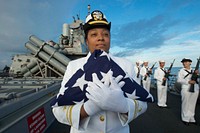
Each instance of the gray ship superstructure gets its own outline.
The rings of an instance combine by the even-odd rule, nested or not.
[[[57,76],[62,77],[69,62],[69,61],[85,56],[88,52],[87,48],[84,41],[84,33],[82,29],[83,22],[80,20],[73,20],[75,21],[71,24],[63,24],[63,34],[61,34],[60,38],[59,43],[55,43],[55,42],[51,40],[47,42],[44,41],[33,35],[29,36],[29,41],[25,43],[25,47],[32,52],[29,54],[14,55],[13,62],[10,68],[10,75],[16,77],[49,77],[53,77]]]

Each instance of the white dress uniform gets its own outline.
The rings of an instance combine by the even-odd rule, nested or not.
[[[80,111],[81,107],[83,104],[83,102],[78,103],[74,105],[68,106],[63,106],[53,107],[52,111],[57,120],[60,122],[71,126],[71,128],[70,133],[129,133],[130,131],[128,123],[130,122],[138,116],[146,111],[147,107],[147,103],[145,102],[130,99],[128,103],[129,111],[128,110],[128,115],[115,112],[107,111],[103,111],[103,110],[94,115],[88,117],[84,119],[80,120]],[[61,84],[61,87],[58,95],[66,90],[66,88],[64,87],[66,83],[77,70],[84,65],[91,54],[89,53],[86,57],[71,61],[68,65],[63,80]],[[110,55],[113,60],[127,73],[131,76],[133,76],[134,71],[133,70],[133,64],[127,60],[115,57],[114,57]]]
[[[141,69],[140,73],[142,77],[142,85],[149,93],[150,91],[151,77],[149,76],[148,75],[145,81],[144,78],[145,80],[145,76],[148,72],[149,68],[144,66],[141,68]]]
[[[157,98],[158,102],[157,100],[157,105],[161,107],[167,107],[166,103],[167,101],[167,80],[165,86],[162,85],[163,79],[165,75],[164,68],[157,67],[159,68],[155,69],[154,76],[154,77],[157,81]]]
[[[194,85],[194,91],[195,91],[194,93],[190,92],[189,93],[190,84],[188,83],[191,79],[192,74],[188,74],[188,72],[187,71],[192,72],[192,69],[186,71],[185,67],[184,69],[183,67],[179,72],[178,74],[178,78],[177,81],[181,83],[181,89],[182,89],[181,91],[182,101],[181,116],[182,120],[186,122],[196,122],[194,117],[195,113],[195,109],[197,100],[199,93],[199,85],[197,84]],[[187,75],[189,76],[186,76]]]
[[[141,81],[140,68],[141,70],[140,66],[135,65],[134,68],[135,75],[134,73],[135,77],[134,75],[134,80],[140,85],[141,85]]]

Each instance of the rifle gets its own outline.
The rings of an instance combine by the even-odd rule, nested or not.
[[[169,80],[170,73],[174,63],[175,59],[174,59],[169,68],[167,71],[166,73],[165,71],[165,76],[163,76]],[[163,80],[162,85],[165,86],[166,84],[166,80]]]
[[[149,78],[152,73],[152,71],[156,63],[157,62],[155,62],[150,69],[151,71],[148,70],[147,74],[146,72],[147,76],[144,77],[145,82],[146,80],[148,75],[149,76]]]
[[[198,60],[197,58],[197,63],[194,71],[192,74],[191,80],[197,81],[195,82],[198,84],[197,78],[198,80],[199,76],[198,74],[197,76],[197,73],[195,71],[199,69],[200,60],[200,56]],[[193,94],[194,90],[194,84],[191,84],[189,91],[190,92],[192,92]]]
[[[138,68],[137,78],[139,78],[140,72],[140,68]]]

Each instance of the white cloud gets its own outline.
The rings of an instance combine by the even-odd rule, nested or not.
[[[123,7],[126,7],[136,2],[136,0],[116,0],[120,2],[121,2]]]
[[[166,61],[166,66],[169,66],[173,59],[177,59],[176,60],[174,64],[176,66],[181,66],[182,64],[180,63],[181,59],[185,57],[190,58],[194,61],[193,65],[195,65],[196,59],[197,58],[200,56],[198,47],[200,47],[200,43],[197,45],[190,45],[184,46],[184,48],[179,45],[168,45],[162,46],[159,48],[150,48],[146,50],[142,50],[133,56],[130,56],[125,57],[133,62],[134,62],[138,60],[148,60],[152,65],[155,62],[160,60],[163,59]]]
[[[128,50],[128,54],[125,56],[124,57],[135,63],[135,61],[140,60],[147,60],[152,64],[156,61],[158,61],[162,59],[166,60],[166,66],[169,66],[173,59],[176,59],[174,66],[182,66],[181,62],[182,58],[191,58],[193,61],[192,66],[195,66],[196,62],[196,60],[200,55],[199,49],[200,47],[200,31],[198,30],[193,30],[195,31],[191,31],[178,35],[175,37],[171,39],[165,41],[164,44],[157,47],[141,49],[134,50],[136,49],[129,50],[119,47],[114,47],[116,48],[112,49],[112,53],[116,54],[117,52],[126,53]],[[194,37],[195,35],[195,39]]]
[[[173,41],[171,42],[175,41],[189,38],[193,38],[197,36],[200,36],[200,27],[198,26],[196,26],[193,30],[185,33],[180,34],[173,38],[172,38],[169,40],[167,41]]]

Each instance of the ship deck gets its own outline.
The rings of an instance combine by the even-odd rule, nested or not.
[[[15,78],[10,77],[8,78],[0,78],[0,132],[3,133],[11,133],[15,132],[26,133],[34,131],[34,132],[39,131],[41,132],[45,130],[48,126],[52,124],[53,120],[55,119],[51,111],[50,103],[53,97],[57,94],[60,87],[60,83],[61,79],[57,78],[48,78],[50,79],[44,78],[19,78],[15,79]]]
[[[200,125],[192,125],[187,126],[182,123],[180,113],[181,115],[181,96],[173,93],[168,93],[168,99],[167,103],[169,107],[170,108],[160,108],[155,104],[157,103],[148,103],[148,108],[146,112],[142,115],[137,118],[130,123],[130,133],[199,133],[200,131]],[[69,133],[70,131],[70,127],[66,125],[62,124],[60,124],[56,119],[53,123],[45,133],[53,133],[57,132],[62,133]],[[198,103],[196,107],[196,113],[195,117],[198,124],[200,124],[200,103]],[[151,89],[152,96],[153,95],[156,99],[156,89]]]

